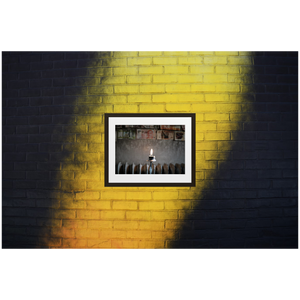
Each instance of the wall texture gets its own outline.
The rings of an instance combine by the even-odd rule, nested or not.
[[[298,53],[204,52],[180,52],[18,53],[2,53],[3,71],[3,90],[2,111],[3,115],[2,244],[4,248],[177,248],[296,248],[298,244],[297,151],[297,133]],[[196,112],[196,188],[104,188],[104,134],[103,115],[109,112],[149,113]]]

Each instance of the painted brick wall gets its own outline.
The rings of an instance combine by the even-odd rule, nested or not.
[[[43,247],[58,248],[253,248],[275,248],[298,247],[297,148],[298,52],[262,53],[240,52],[165,52],[15,53],[6,53],[2,54],[3,71],[2,75],[3,87],[2,114],[3,123],[2,166],[2,247],[7,248]],[[147,113],[196,112],[196,188],[104,188],[104,113]]]

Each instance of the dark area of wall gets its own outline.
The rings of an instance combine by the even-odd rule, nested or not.
[[[179,234],[179,240],[170,243],[169,247],[188,248],[298,248],[298,242],[298,76],[298,53],[272,52],[256,52],[254,59],[253,87],[249,86],[248,99],[249,103],[253,102],[252,109],[243,120],[243,130],[236,132],[230,158],[222,166],[212,184],[199,195],[199,201],[190,213],[184,212],[185,222]]]

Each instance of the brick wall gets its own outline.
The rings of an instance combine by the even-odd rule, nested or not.
[[[7,248],[45,247],[56,248],[233,248],[275,248],[298,247],[297,142],[298,52],[263,53],[241,52],[165,52],[15,53],[3,52],[2,57],[3,98],[2,103],[3,134],[2,155],[2,247]],[[104,188],[104,113],[191,112],[196,113],[196,187],[190,188]]]

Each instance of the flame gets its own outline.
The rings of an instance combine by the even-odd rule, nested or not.
[[[153,155],[153,149],[150,150],[150,155]]]

